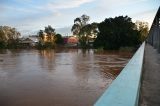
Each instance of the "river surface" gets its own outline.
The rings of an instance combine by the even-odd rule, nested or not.
[[[0,106],[92,106],[105,90],[111,83],[116,77],[127,63],[131,57],[132,53],[123,52],[111,51],[100,53],[96,53],[92,50],[68,49],[62,50],[40,50],[42,51],[36,50],[0,50]]]

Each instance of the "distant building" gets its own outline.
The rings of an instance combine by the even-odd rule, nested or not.
[[[38,42],[38,37],[33,36],[35,37],[31,36],[30,36],[26,38],[21,38],[19,43],[21,48],[30,48],[35,47]]]
[[[63,36],[64,45],[65,44],[67,44],[68,40],[69,37],[67,36]]]
[[[66,44],[66,46],[70,47],[74,47],[78,45],[79,41],[78,37],[74,36],[63,36],[64,44]]]
[[[35,35],[36,36],[29,36],[28,38],[34,42],[34,43],[38,43],[39,41],[39,37]]]
[[[77,44],[79,41],[77,37],[71,36],[70,38],[69,36],[67,43],[70,44]]]

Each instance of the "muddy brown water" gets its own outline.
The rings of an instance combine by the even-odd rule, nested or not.
[[[132,56],[132,53],[127,52],[123,52],[111,51],[100,53],[95,53],[94,50],[86,50],[86,51],[78,49],[67,49],[65,50],[40,50],[42,51],[36,50],[0,50],[0,106],[92,106],[101,95],[107,88],[120,72]]]

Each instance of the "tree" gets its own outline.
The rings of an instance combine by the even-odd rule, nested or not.
[[[72,27],[71,31],[72,31],[74,35],[79,35],[80,37],[80,32],[83,26],[84,28],[85,24],[86,26],[88,22],[90,18],[90,17],[86,15],[82,15],[81,17],[77,17],[74,21],[74,25]]]
[[[44,31],[46,34],[47,38],[47,42],[50,42],[54,43],[55,39],[54,40],[55,33],[55,29],[50,26],[49,24],[47,27],[46,26]]]
[[[44,34],[43,30],[40,30],[38,33],[40,39],[43,40],[44,40]]]
[[[55,34],[55,29],[53,28],[49,25],[47,27],[46,26],[44,31],[42,30],[41,29],[38,33],[39,39],[38,48],[54,48],[55,47],[55,43],[56,37],[55,39],[56,32]]]
[[[75,19],[74,21],[74,25],[73,25],[71,30],[75,36],[76,35],[77,35],[79,39],[79,41],[82,47],[87,47],[88,45],[88,43],[91,37],[95,36],[95,35],[97,32],[97,23],[88,24],[90,23],[88,23],[90,18],[90,17],[86,15],[82,15],[82,16]]]
[[[0,48],[5,48],[6,46],[6,39],[4,35],[4,31],[0,28]]]
[[[136,28],[140,33],[141,37],[140,38],[141,43],[142,42],[147,38],[149,31],[148,23],[147,22],[137,21],[135,22]]]
[[[64,41],[61,34],[57,34],[55,35],[56,41],[55,40],[56,44],[63,44],[64,42]]]
[[[13,28],[8,26],[0,26],[0,38],[1,48],[6,48],[4,47],[11,48],[16,48],[16,47],[18,43],[18,38],[19,38],[21,34],[15,29],[17,28]]]
[[[80,41],[83,46],[87,46],[89,43],[89,41],[95,39],[98,32],[97,29],[97,25],[99,24],[95,23],[90,23],[92,24],[88,24],[81,28],[80,34],[80,36],[81,34]]]
[[[135,25],[132,21],[130,17],[126,16],[118,16],[120,17],[111,18],[107,18],[102,22],[99,24],[98,25],[98,29],[99,31],[96,40],[95,39],[94,45],[96,48],[111,49],[119,49],[120,47],[131,46],[135,46],[139,44],[140,42],[140,33],[135,29]]]

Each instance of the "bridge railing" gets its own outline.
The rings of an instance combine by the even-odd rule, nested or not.
[[[156,15],[154,19],[151,27],[149,33],[147,40],[147,42],[151,45],[156,49],[157,49],[160,54],[160,6],[159,8]]]
[[[138,106],[139,96],[141,81],[141,76],[143,64],[144,50],[145,46],[145,42],[144,42],[134,55],[129,62],[117,77],[107,89],[99,99],[94,105],[95,106]]]

